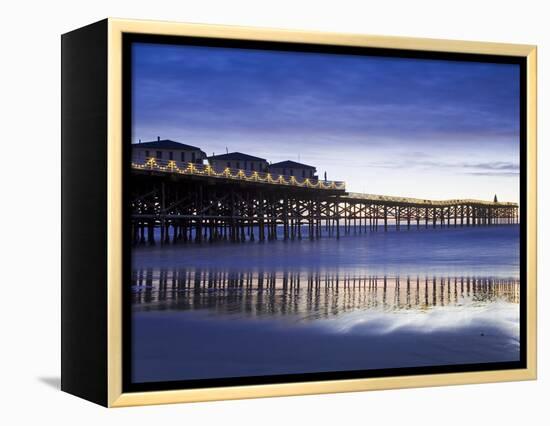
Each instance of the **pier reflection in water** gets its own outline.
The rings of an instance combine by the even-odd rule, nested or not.
[[[347,312],[370,309],[395,310],[426,310],[439,306],[452,306],[501,300],[511,303],[519,303],[519,280],[472,276],[450,277],[408,276],[404,277],[391,276],[358,276],[318,273],[233,272],[220,270],[176,269],[170,270],[150,268],[134,270],[132,278],[133,311],[175,310],[182,311],[204,310],[217,313],[247,317],[262,316],[295,316],[305,319],[326,318]]]

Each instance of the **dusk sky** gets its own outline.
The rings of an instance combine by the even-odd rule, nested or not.
[[[261,157],[273,162],[289,159],[316,166],[320,178],[326,170],[330,180],[345,180],[349,191],[439,199],[458,198],[492,199],[496,192],[500,201],[519,201],[519,65],[289,52],[136,43],[133,48],[133,118],[132,141],[152,141],[159,137],[198,146],[209,155],[238,151]]]

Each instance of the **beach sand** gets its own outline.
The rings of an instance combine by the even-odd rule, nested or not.
[[[455,307],[438,307],[425,311],[415,310],[393,311],[374,310],[350,312],[327,319],[310,321],[297,317],[287,317],[283,319],[247,318],[240,316],[222,316],[204,311],[155,311],[135,313],[133,318],[134,334],[134,358],[133,381],[137,382],[178,380],[318,372],[393,368],[508,361],[519,361],[519,304],[504,302]]]

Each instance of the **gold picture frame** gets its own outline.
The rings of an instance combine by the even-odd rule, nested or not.
[[[106,204],[106,236],[107,248],[106,267],[107,285],[106,305],[107,319],[106,341],[107,397],[104,405],[111,407],[284,396],[464,384],[536,379],[537,364],[536,349],[537,202],[537,153],[536,148],[537,116],[537,46],[513,44],[347,34],[231,26],[173,23],[109,18],[105,21],[107,52],[107,135],[106,158],[107,183]],[[123,152],[122,148],[123,120],[123,34],[141,34],[246,40],[411,50],[511,56],[525,58],[527,66],[527,197],[527,335],[527,368],[523,369],[468,372],[307,382],[139,392],[123,393],[122,376],[122,280],[123,270],[122,247],[123,223],[122,218]]]

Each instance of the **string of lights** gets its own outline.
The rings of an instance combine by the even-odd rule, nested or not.
[[[299,179],[294,176],[279,175],[255,171],[246,171],[242,169],[235,169],[227,167],[220,171],[209,165],[194,163],[186,163],[183,167],[173,160],[161,160],[151,157],[143,163],[132,162],[132,168],[139,170],[150,170],[160,172],[202,176],[253,182],[318,189],[335,190],[345,191],[346,187],[345,182],[339,181],[329,181],[307,178]],[[346,198],[385,202],[395,202],[409,204],[431,206],[445,206],[463,204],[511,207],[517,207],[518,203],[508,202],[494,202],[481,200],[469,199],[431,200],[414,198],[350,192],[346,194]]]
[[[263,183],[311,188],[316,189],[345,190],[345,182],[329,181],[324,181],[310,178],[298,179],[294,176],[276,175],[269,173],[254,171],[246,171],[242,169],[234,169],[227,167],[222,171],[218,171],[211,166],[194,163],[185,163],[185,167],[180,167],[176,161],[172,160],[159,160],[153,157],[141,164],[136,162],[132,162],[132,168],[142,170],[152,170],[161,172],[203,176]]]

